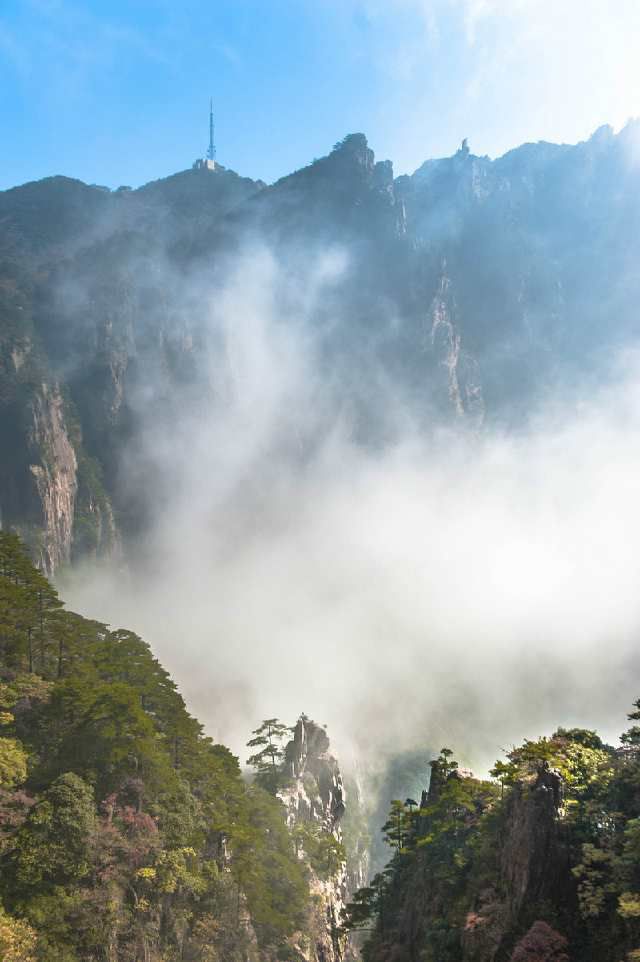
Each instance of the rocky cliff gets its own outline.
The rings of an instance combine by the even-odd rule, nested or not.
[[[349,873],[357,873],[358,866],[348,865],[341,824],[347,805],[343,780],[337,760],[331,753],[329,739],[324,729],[302,714],[293,731],[293,737],[285,750],[284,773],[288,783],[278,794],[286,808],[288,826],[299,841],[299,857],[309,865],[311,901],[309,926],[304,936],[299,939],[295,947],[305,962],[347,962],[357,957],[348,937],[341,930],[342,914],[351,890]]]
[[[0,441],[4,452],[0,469],[0,520],[3,525],[15,528],[24,537],[40,567],[49,575],[70,562],[74,556],[112,552],[117,547],[117,533],[111,502],[101,483],[99,463],[90,457],[83,446],[80,424],[63,385],[51,372],[36,345],[28,324],[23,328],[0,330]]]
[[[558,801],[554,799],[554,790],[537,781],[527,787],[519,783],[508,799],[504,816],[504,827],[497,854],[499,866],[496,882],[480,891],[468,911],[462,938],[462,962],[492,962],[499,958],[509,957],[513,948],[514,933],[527,931],[535,922],[536,907],[546,904],[558,906],[571,902],[575,895],[568,850]]]
[[[640,856],[636,838],[638,819],[639,730],[635,727],[622,735],[623,750],[605,745],[593,730],[559,729],[550,737],[526,742],[496,763],[491,780],[482,780],[458,766],[447,749],[432,764],[431,782],[421,799],[394,800],[384,831],[393,853],[387,868],[356,894],[347,911],[350,927],[368,932],[363,951],[364,962],[588,962],[615,962],[640,958]]]

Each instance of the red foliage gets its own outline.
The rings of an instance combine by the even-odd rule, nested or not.
[[[21,790],[14,792],[8,792],[0,789],[0,834],[12,834],[19,829],[25,820],[29,811],[36,804],[36,799],[31,797]]]
[[[102,882],[108,882],[123,874],[133,872],[138,868],[149,863],[160,846],[160,840],[157,822],[153,816],[141,811],[126,801],[126,793],[114,792],[102,801],[100,808],[103,816],[98,823],[94,839],[95,855],[98,868],[97,873]]]
[[[568,946],[567,940],[543,921],[536,921],[531,928],[514,949],[510,962],[569,962],[569,956],[565,953]]]
[[[116,812],[116,816],[127,834],[133,836],[148,834],[152,835],[157,834],[158,830],[156,821],[151,815],[136,811],[132,806],[125,806],[120,811]]]

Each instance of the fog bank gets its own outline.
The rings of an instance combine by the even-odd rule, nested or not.
[[[139,399],[143,444],[129,450],[123,462],[125,482],[145,490],[154,523],[135,547],[128,569],[84,567],[63,587],[70,606],[114,625],[131,627],[146,638],[210,733],[244,755],[243,743],[262,718],[276,715],[291,722],[303,711],[326,725],[343,752],[371,755],[420,745],[450,744],[464,763],[483,768],[512,742],[566,725],[599,726],[609,738],[624,728],[625,712],[640,693],[638,634],[640,627],[640,456],[640,360],[631,346],[616,360],[607,383],[587,383],[545,399],[519,431],[467,431],[463,423],[437,422],[427,433],[380,370],[363,381],[322,355],[322,330],[308,323],[324,298],[332,302],[350,263],[346,253],[333,249],[294,281],[265,249],[248,251],[225,288],[209,292],[208,346],[201,356],[209,391],[177,419],[166,417],[151,395]],[[376,443],[365,443],[353,416],[353,397],[367,408]]]

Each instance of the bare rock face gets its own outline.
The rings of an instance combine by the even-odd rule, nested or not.
[[[285,768],[290,781],[278,795],[286,807],[288,825],[300,839],[298,855],[309,864],[311,901],[309,932],[312,938],[296,940],[295,950],[308,962],[345,962],[356,958],[354,951],[339,932],[341,914],[349,895],[347,865],[343,852],[340,822],[345,812],[345,791],[338,761],[330,752],[330,741],[324,729],[302,714],[295,727],[292,739],[286,747]],[[323,839],[324,849],[314,855],[308,849],[313,837]]]
[[[444,261],[440,280],[428,311],[423,348],[433,354],[439,369],[444,370],[446,378],[445,388],[452,408],[458,418],[467,418],[474,427],[481,427],[485,413],[481,382],[477,361],[462,349],[462,335],[459,322],[457,305],[450,278]]]
[[[295,813],[295,817],[315,820],[328,830],[337,830],[339,822],[345,810],[343,781],[337,760],[329,751],[330,741],[324,729],[302,714],[295,727],[292,741],[287,745],[285,764],[287,772],[294,781],[294,786],[285,802],[291,813]]]
[[[63,396],[57,382],[42,381],[25,411],[26,422],[24,439],[25,469],[22,475],[17,471],[16,484],[23,484],[26,508],[26,519],[2,518],[14,524],[31,549],[36,563],[50,577],[61,567],[69,563],[80,551],[83,555],[112,553],[117,549],[118,541],[113,510],[110,501],[91,472],[90,462],[82,448],[81,439],[70,426]]]
[[[77,483],[77,462],[74,449],[68,435],[64,415],[62,398],[57,387],[51,388],[44,384],[35,396],[32,405],[33,426],[32,431],[33,443],[40,455],[39,463],[30,464],[30,469],[35,481],[42,512],[42,546],[40,554],[40,565],[47,574],[51,574],[62,564],[70,561]]]

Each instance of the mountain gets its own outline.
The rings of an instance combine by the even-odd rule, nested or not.
[[[161,513],[166,491],[144,443],[152,414],[157,436],[172,437],[194,416],[219,421],[225,377],[215,367],[221,348],[219,328],[213,325],[230,283],[252,289],[259,250],[267,250],[285,279],[269,308],[286,325],[312,338],[324,392],[319,409],[348,415],[354,437],[364,445],[386,444],[400,410],[422,432],[440,423],[464,425],[476,432],[493,423],[517,428],[551,390],[589,391],[589,383],[615,376],[614,358],[637,334],[640,169],[637,162],[638,122],[615,135],[606,127],[578,145],[526,144],[495,160],[474,156],[465,142],[453,157],[427,161],[413,175],[394,178],[391,162],[377,162],[363,134],[347,135],[328,155],[268,187],[222,168],[184,171],[140,188],[111,191],[57,176],[0,193],[0,445],[0,512],[3,526],[18,529],[47,573],[83,556],[118,556]],[[325,283],[327,263],[343,263],[338,278]],[[380,402],[382,388],[394,404]],[[311,288],[321,293],[304,301]]]
[[[139,356],[153,364],[187,363],[158,271],[164,257],[182,258],[194,232],[209,228],[232,207],[262,186],[221,170],[207,182],[195,172],[186,172],[136,191],[107,192],[60,176],[2,193],[0,201],[0,437],[6,455],[0,468],[0,508],[4,525],[15,525],[25,535],[42,567],[49,573],[72,558],[89,552],[110,553],[117,550],[118,531],[112,512],[120,448],[133,431],[129,394],[134,391]]]

